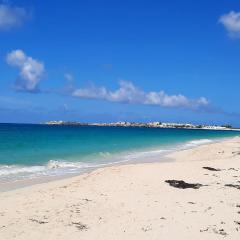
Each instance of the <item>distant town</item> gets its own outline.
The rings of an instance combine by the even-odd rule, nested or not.
[[[159,128],[173,128],[194,129],[198,129],[219,130],[240,130],[240,129],[233,128],[231,125],[224,125],[220,126],[216,125],[196,125],[188,123],[174,123],[154,122],[145,123],[131,122],[119,121],[121,122],[103,123],[85,123],[74,121],[63,121],[59,120],[61,121],[49,121],[43,124],[52,125],[69,125],[90,126],[97,126],[118,127],[138,127]]]

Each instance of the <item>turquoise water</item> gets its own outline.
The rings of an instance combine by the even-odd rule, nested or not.
[[[138,157],[140,153],[148,154],[161,152],[161,150],[172,149],[181,146],[207,142],[217,138],[231,137],[240,135],[240,132],[228,131],[196,130],[174,129],[140,128],[104,127],[82,126],[59,126],[41,125],[19,124],[0,124],[0,178],[10,179],[39,176],[51,174],[56,175],[68,172],[74,172],[85,168],[127,160],[131,158]]]

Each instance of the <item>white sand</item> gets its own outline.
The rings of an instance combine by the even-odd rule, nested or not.
[[[182,151],[171,155],[177,161],[166,163],[158,163],[127,165],[99,169],[91,173],[72,178],[32,186],[0,194],[0,239],[36,240],[40,239],[53,240],[65,239],[70,240],[78,239],[85,240],[100,239],[104,240],[127,239],[155,239],[159,240],[184,239],[200,240],[209,239],[223,239],[240,240],[240,189],[225,186],[225,184],[233,184],[240,185],[240,138],[235,138],[221,143],[216,143],[202,146],[189,150]],[[164,181],[170,179],[183,180],[189,183],[200,183],[206,185],[196,189],[181,189],[172,187]],[[218,168],[222,171],[211,171],[201,168],[205,166]]]

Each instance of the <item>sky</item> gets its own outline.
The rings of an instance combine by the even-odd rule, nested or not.
[[[188,122],[200,124],[229,124],[240,127],[240,99],[239,95],[240,81],[240,0],[197,1],[189,0],[123,0],[119,1],[105,0],[68,0],[54,1],[20,0],[0,1],[0,122],[23,123],[37,123],[53,120],[92,122],[135,121],[140,122],[158,121],[167,122]]]

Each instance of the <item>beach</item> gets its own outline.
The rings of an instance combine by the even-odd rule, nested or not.
[[[102,239],[106,240],[119,239],[196,239],[227,239],[236,240],[240,238],[240,137],[236,137],[220,142],[206,144],[189,149],[178,151],[167,156],[172,161],[157,163],[150,163],[128,164],[97,169],[90,173],[86,173],[75,177],[43,183],[0,193],[0,238],[5,240],[52,239]]]

